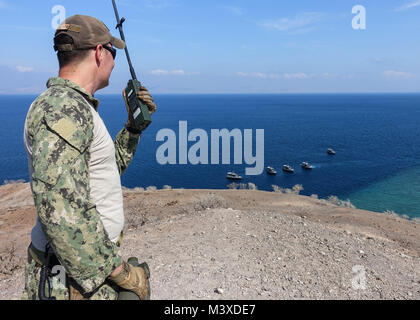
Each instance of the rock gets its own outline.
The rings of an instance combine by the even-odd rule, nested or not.
[[[213,291],[218,294],[223,294],[224,292],[225,291],[221,288],[217,288]]]

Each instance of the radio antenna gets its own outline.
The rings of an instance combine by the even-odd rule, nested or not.
[[[128,50],[127,45],[125,38],[125,36],[123,30],[123,23],[125,22],[125,18],[123,17],[120,19],[117,7],[115,1],[116,0],[112,0],[113,5],[116,18],[117,22],[116,29],[118,29],[120,33],[121,39],[126,43],[125,50],[126,55],[130,70],[131,75],[133,80],[137,80],[137,77],[133,67],[132,64]]]

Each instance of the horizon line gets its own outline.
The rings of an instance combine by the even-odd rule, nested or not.
[[[415,91],[397,92],[399,91],[391,92],[383,92],[379,91],[365,92],[358,92],[353,92],[260,92],[262,93],[254,92],[250,93],[238,92],[213,92],[209,93],[203,92],[188,92],[182,93],[154,92],[153,95],[318,95],[330,95],[335,94],[339,95],[352,94],[420,94],[420,91]],[[33,96],[43,94],[42,93],[0,93],[0,96]],[[118,92],[116,93],[99,93],[94,96],[114,95],[118,95],[122,94]]]

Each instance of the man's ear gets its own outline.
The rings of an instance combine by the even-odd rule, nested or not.
[[[99,67],[102,62],[103,58],[103,49],[101,44],[97,45],[95,52],[95,58],[97,66]]]

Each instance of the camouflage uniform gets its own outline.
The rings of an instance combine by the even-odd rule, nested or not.
[[[67,274],[87,293],[90,299],[116,299],[117,295],[116,288],[106,280],[113,270],[122,263],[116,244],[110,241],[95,205],[90,198],[89,172],[90,146],[93,136],[93,119],[90,106],[85,102],[89,102],[96,110],[100,102],[78,85],[68,80],[60,78],[51,78],[47,84],[48,89],[35,100],[27,116],[27,135],[32,144],[32,190],[38,215],[44,232],[60,263],[65,269]],[[135,135],[123,128],[118,134],[114,143],[117,166],[121,175],[130,163],[137,147],[140,135]],[[30,256],[25,267],[25,288],[22,299],[38,299],[40,268]],[[52,295],[60,299],[69,299],[68,289],[54,278]]]

